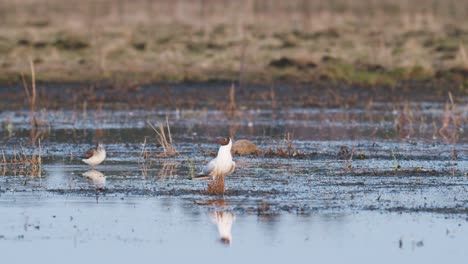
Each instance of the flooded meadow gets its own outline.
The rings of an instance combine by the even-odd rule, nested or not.
[[[334,89],[325,86],[291,85],[233,87],[226,83],[139,85],[128,88],[73,85],[39,85],[33,107],[22,87],[0,87],[0,137],[2,156],[0,184],[0,245],[4,249],[3,260],[35,261],[55,252],[60,260],[75,263],[86,261],[124,262],[149,259],[185,261],[204,260],[211,262],[222,259],[229,263],[244,261],[280,262],[309,259],[321,262],[343,262],[350,258],[363,258],[364,263],[411,261],[434,263],[444,261],[457,262],[468,258],[465,246],[468,241],[468,139],[467,135],[468,97],[461,93],[410,87],[402,90],[341,87]],[[192,179],[216,154],[218,146],[210,142],[218,136],[230,136],[235,140],[247,140],[256,147],[249,155],[234,155],[237,170],[227,178],[225,195],[211,195],[206,192],[207,181]],[[97,142],[103,142],[108,156],[103,163],[92,169],[79,158]],[[158,140],[158,129],[162,129],[174,152],[169,153],[167,147]]]

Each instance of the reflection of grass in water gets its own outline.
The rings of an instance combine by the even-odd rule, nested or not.
[[[139,167],[144,178],[148,178],[148,170],[152,167],[153,163],[153,154],[148,150],[146,142],[146,138],[142,145],[142,150],[140,154]],[[170,160],[164,159],[161,167],[159,170],[158,175],[159,178],[164,179],[168,177],[173,177],[177,175],[175,173],[179,166],[180,166],[181,162],[175,160],[169,159]],[[194,168],[191,168],[191,174],[193,175]],[[155,156],[157,157],[161,157],[161,153]],[[193,160],[192,163],[193,165]]]
[[[163,163],[158,175],[160,178],[165,179],[168,177],[170,177],[171,178],[176,176],[176,174],[175,173],[178,168],[180,164],[180,162],[174,161],[163,160]]]
[[[151,164],[151,154],[148,150],[146,146],[147,146],[146,141],[146,136],[142,145],[142,150],[140,154],[140,158],[139,162],[140,168],[142,173],[145,178],[147,177],[147,171]]]

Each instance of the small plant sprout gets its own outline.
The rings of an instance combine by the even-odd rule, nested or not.
[[[401,165],[399,163],[393,150],[391,150],[392,155],[394,164],[394,170],[397,171],[401,168]]]
[[[187,161],[189,164],[189,168],[190,178],[193,179],[194,179],[195,175],[195,165],[193,160],[189,158],[188,157]]]

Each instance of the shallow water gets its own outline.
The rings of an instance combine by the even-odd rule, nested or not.
[[[59,196],[47,194],[1,195],[0,200],[0,212],[2,216],[2,228],[0,243],[3,259],[22,263],[49,260],[53,262],[81,263],[85,261],[122,263],[132,261],[159,261],[183,262],[203,261],[211,263],[237,263],[241,261],[256,261],[278,263],[288,261],[344,262],[358,259],[365,263],[389,263],[410,262],[439,263],[444,261],[453,263],[465,260],[468,256],[466,250],[468,232],[466,216],[455,215],[448,217],[431,213],[384,213],[364,211],[358,212],[338,211],[328,209],[300,215],[285,213],[268,215],[238,212],[228,204],[215,206],[211,205],[198,206],[190,199],[136,197],[105,197]],[[231,240],[229,245],[221,242],[217,223],[230,230]],[[213,221],[213,214],[231,212],[234,216],[232,220]],[[18,254],[20,250],[28,254]]]
[[[31,130],[30,112],[18,106],[22,100],[2,100],[0,115],[0,140],[3,153],[10,159],[22,147],[28,154],[39,151],[30,144],[33,138],[41,138],[43,164],[39,177],[20,167],[1,167],[0,189],[0,245],[5,249],[4,260],[35,261],[41,252],[60,252],[59,258],[74,263],[89,261],[121,262],[147,259],[191,261],[197,258],[210,262],[266,261],[271,262],[311,259],[321,262],[342,262],[359,257],[363,263],[410,261],[434,263],[443,261],[455,262],[466,259],[468,204],[468,178],[467,97],[460,97],[452,116],[462,121],[457,126],[449,125],[448,129],[454,137],[451,143],[438,132],[447,114],[444,101],[435,96],[408,96],[405,103],[397,103],[394,97],[361,94],[362,98],[358,103],[338,107],[326,104],[307,106],[308,102],[297,101],[302,97],[321,97],[313,91],[279,89],[283,99],[273,103],[255,94],[238,98],[238,110],[233,113],[222,110],[224,87],[209,90],[213,97],[192,104],[178,99],[182,92],[193,92],[195,87],[176,86],[169,97],[170,104],[143,105],[128,101],[106,90],[97,92],[103,101],[87,105],[80,101],[67,102],[69,98],[52,87],[49,96],[64,103],[52,102],[53,107],[40,109],[36,115],[43,125]],[[226,180],[226,193],[223,197],[203,194],[208,182],[191,180],[191,171],[198,172],[213,156],[217,147],[209,142],[215,137],[233,133],[236,139],[248,138],[264,151],[272,150],[273,155],[236,157],[236,172]],[[164,121],[167,115],[175,145],[181,155],[174,158],[156,158],[162,150],[156,143],[155,134],[146,122]],[[79,156],[96,141],[104,141],[108,155],[106,161],[92,170],[80,161]],[[216,213],[225,225],[232,224],[232,241],[228,246],[222,244],[213,218]],[[289,157],[275,154],[279,148],[287,149],[286,133],[292,136],[291,146],[299,155]],[[160,88],[145,87],[139,93],[147,97]],[[140,157],[146,137],[145,148],[152,158],[149,162]],[[7,98],[5,89],[0,88],[1,98]],[[355,154],[342,153],[343,146]]]

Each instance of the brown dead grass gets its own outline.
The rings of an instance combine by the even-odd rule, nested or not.
[[[15,147],[12,157],[7,157],[4,151],[2,151],[2,159],[0,165],[4,176],[7,172],[11,172],[16,175],[16,174],[21,175],[35,176],[40,177],[42,169],[42,149],[40,139],[38,142],[38,147],[29,154],[22,146],[18,151]]]
[[[265,157],[271,157],[292,158],[303,158],[306,156],[299,150],[301,149],[296,148],[293,143],[293,137],[291,133],[287,132],[284,136],[284,139],[278,144],[277,144],[276,148],[270,147],[263,153]]]
[[[448,94],[450,100],[445,103],[445,109],[442,118],[442,124],[439,130],[439,134],[444,141],[448,144],[454,144],[458,141],[460,134],[460,129],[465,121],[463,118],[464,113],[462,112],[467,110],[466,109],[462,109],[457,106],[454,102],[453,96],[450,92]]]
[[[157,136],[156,139],[159,145],[163,148],[163,152],[156,154],[156,157],[171,157],[178,156],[179,154],[174,145],[172,139],[168,117],[166,117],[166,129],[161,121],[157,123],[157,128],[152,124],[148,120],[148,123],[153,130],[155,131]]]
[[[468,1],[388,0],[285,1],[279,0],[241,0],[237,1],[191,0],[172,1],[166,0],[113,0],[103,1],[85,0],[76,5],[70,0],[26,0],[22,1],[3,1],[0,5],[0,21],[2,25],[2,35],[0,39],[0,71],[5,78],[12,78],[28,70],[27,58],[31,57],[38,71],[37,80],[76,81],[111,80],[169,81],[222,79],[226,80],[269,81],[273,79],[310,80],[325,78],[350,80],[375,84],[381,82],[391,83],[392,78],[412,78],[433,74],[439,70],[467,64],[465,48],[468,41]],[[271,63],[285,57],[291,64],[278,67]],[[421,68],[417,75],[410,69]]]

